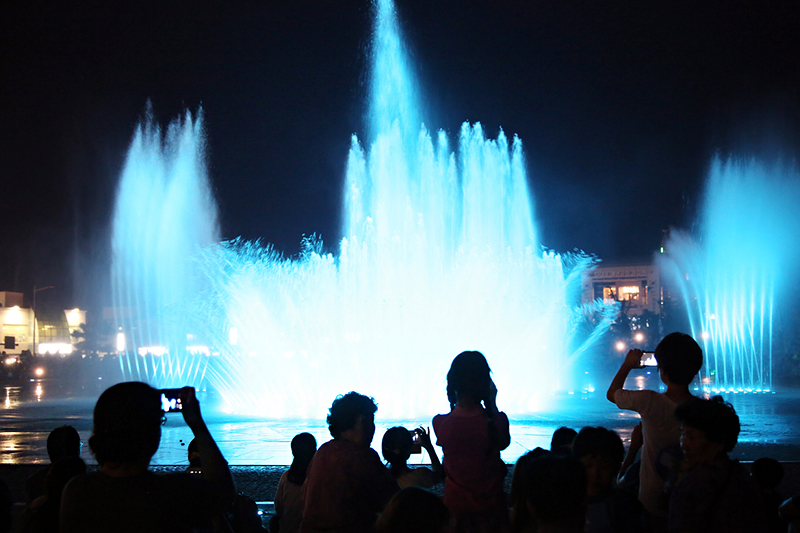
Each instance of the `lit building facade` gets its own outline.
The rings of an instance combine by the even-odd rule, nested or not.
[[[72,353],[76,339],[72,334],[86,322],[86,311],[78,309],[63,310],[38,306],[34,315],[34,310],[24,307],[23,293],[0,291],[0,324],[2,328],[0,339],[3,344],[2,351],[9,355],[19,354],[25,350],[42,355],[66,355]]]
[[[653,262],[640,262],[608,263],[604,262],[592,271],[583,274],[582,285],[582,302],[588,302],[600,299],[608,303],[618,301],[621,305],[621,311],[629,316],[640,316],[645,310],[660,315],[663,296],[663,290],[659,270]]]

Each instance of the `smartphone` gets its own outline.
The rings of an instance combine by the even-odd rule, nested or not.
[[[410,453],[413,454],[421,454],[422,450],[419,429],[411,430],[412,436],[412,445]]]
[[[645,351],[642,355],[640,361],[642,366],[647,367],[653,367],[657,366],[657,363],[654,352],[650,351]]]
[[[180,397],[181,388],[174,388],[172,389],[160,389],[162,410],[165,412],[173,412],[182,410],[182,403]]]

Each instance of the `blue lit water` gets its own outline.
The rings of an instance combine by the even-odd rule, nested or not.
[[[65,423],[75,426],[85,443],[91,434],[91,414],[95,401],[105,386],[100,383],[77,386],[74,381],[40,380],[33,383],[10,384],[0,387],[0,410],[4,423],[0,431],[0,464],[47,463],[46,438],[51,429]],[[330,439],[323,420],[285,419],[276,420],[228,415],[214,409],[220,398],[212,392],[199,394],[204,416],[226,459],[233,465],[287,465],[292,461],[288,442],[300,431],[311,431],[320,443]],[[746,461],[768,456],[785,461],[800,461],[800,391],[783,390],[775,394],[725,394],[726,399],[732,402],[741,418],[742,432],[733,456]],[[542,414],[511,417],[512,444],[503,454],[504,461],[513,462],[527,450],[539,446],[547,448],[553,431],[562,424],[577,429],[587,425],[602,426],[617,430],[627,443],[631,429],[637,422],[635,413],[619,410],[606,400],[602,391],[591,394],[556,394],[551,397],[554,409]],[[179,416],[172,413],[163,429],[161,445],[152,463],[158,465],[187,464],[186,449],[192,435]],[[407,427],[428,426],[435,412],[412,418],[394,419],[379,407],[376,417],[377,430],[372,446],[379,450],[383,432],[389,427],[400,424]],[[628,387],[655,387],[657,379],[639,370],[629,378]],[[94,462],[87,445],[83,446],[82,457],[89,462]],[[428,463],[428,457],[414,456],[411,461]],[[498,398],[499,406],[504,409],[502,393]]]
[[[703,348],[705,365],[702,374],[707,391],[760,391],[773,389],[773,321],[797,295],[788,289],[800,266],[800,217],[796,214],[800,201],[800,173],[795,165],[788,162],[730,158],[726,160],[715,159],[710,166],[699,224],[693,233],[673,231],[666,245],[667,253],[659,262],[662,271],[686,309],[692,334]]]
[[[539,244],[521,140],[501,132],[491,139],[479,124],[464,123],[452,148],[447,134],[426,128],[419,103],[419,90],[391,0],[376,1],[365,137],[353,136],[343,186],[343,236],[336,253],[326,253],[320,240],[308,238],[299,257],[288,258],[260,243],[236,241],[216,244],[216,215],[205,170],[201,119],[188,115],[161,138],[157,127],[146,121],[134,137],[122,177],[115,213],[114,242],[115,303],[126,356],[120,360],[125,376],[163,387],[190,384],[218,392],[224,412],[275,418],[321,419],[334,396],[353,389],[380,398],[382,411],[396,418],[446,410],[448,404],[440,392],[451,359],[462,350],[480,350],[487,356],[510,413],[535,413],[550,409],[550,393],[574,389],[574,375],[584,373],[588,350],[606,328],[616,308],[579,306],[580,275],[594,260],[581,254],[561,254],[546,250]],[[577,325],[591,314],[598,318],[593,332]]]

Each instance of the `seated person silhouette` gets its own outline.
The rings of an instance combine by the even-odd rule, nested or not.
[[[586,471],[582,464],[574,458],[552,454],[548,454],[531,460],[525,467],[522,476],[523,491],[527,509],[533,523],[531,528],[524,530],[534,532],[583,533],[585,522],[585,501],[587,486]]]
[[[50,465],[37,472],[26,480],[24,487],[26,500],[28,506],[37,498],[45,494],[44,482],[51,465],[62,459],[70,457],[80,457],[81,443],[80,436],[73,426],[63,425],[52,430],[47,439],[47,451],[50,461]]]
[[[45,494],[37,498],[30,504],[23,515],[23,532],[28,533],[40,533],[59,531],[59,514],[63,489],[71,479],[86,472],[86,464],[80,457],[70,456],[56,461],[49,467],[44,485],[45,489]]]
[[[519,457],[514,467],[510,490],[508,495],[509,515],[512,533],[527,533],[536,531],[536,525],[529,512],[527,506],[527,496],[525,492],[525,482],[524,478],[526,469],[533,459],[549,455],[553,452],[538,447],[527,452]]]
[[[574,429],[562,426],[555,430],[551,438],[550,451],[555,454],[562,455],[570,455],[571,453],[573,440],[578,433]]]
[[[374,417],[377,407],[372,398],[353,392],[336,398],[331,407],[327,419],[332,440],[320,446],[310,463],[304,487],[304,503],[303,520],[300,531],[305,533],[318,532],[371,532],[379,514],[393,495],[399,490],[397,483],[382,463],[377,453],[370,446],[375,432]]]
[[[192,439],[187,448],[187,456],[189,463],[185,472],[198,474],[202,473],[202,461],[196,439]]]
[[[382,453],[384,458],[389,464],[389,470],[401,489],[412,486],[430,488],[443,481],[443,473],[441,464],[431,442],[430,433],[421,427],[412,432],[405,428],[399,426],[388,429],[382,440]],[[427,451],[432,463],[431,469],[425,467],[411,468],[406,464],[412,452],[414,435],[418,436],[420,446]]]
[[[60,519],[61,533],[80,532],[162,532],[191,531],[195,525],[207,523],[214,516],[226,511],[234,500],[236,491],[228,466],[203,420],[194,388],[185,386],[180,393],[183,418],[193,433],[203,460],[202,475],[183,473],[158,475],[149,470],[149,464],[160,443],[163,412],[159,391],[144,383],[126,382],[112,386],[100,395],[94,410],[93,432],[89,445],[100,467],[99,471],[76,477],[69,482],[63,492]]]
[[[293,459],[291,466],[280,478],[274,498],[275,515],[270,522],[270,530],[285,533],[297,533],[301,526],[303,509],[302,486],[305,481],[308,467],[317,449],[316,439],[309,433],[300,433],[291,440],[291,448]]]
[[[740,430],[739,418],[733,407],[719,395],[708,400],[698,399],[682,404],[676,409],[675,414],[681,424],[680,446],[684,454],[680,467],[680,477],[670,496],[669,503],[668,528],[670,532],[696,532],[723,531],[727,533],[766,531],[767,523],[764,499],[758,486],[741,464],[728,456],[737,443]]]
[[[587,482],[587,504],[585,533],[598,533],[615,532],[636,533],[644,530],[643,510],[635,493],[616,487],[616,479],[625,454],[624,446],[620,437],[616,432],[600,427],[583,427],[572,442],[573,457],[581,461],[586,470]]]
[[[422,488],[413,486],[404,488],[391,499],[383,513],[376,523],[375,533],[446,533],[449,520],[449,513],[445,505],[438,496]]]

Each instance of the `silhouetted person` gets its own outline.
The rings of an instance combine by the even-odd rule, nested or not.
[[[579,460],[585,467],[587,480],[586,519],[585,533],[635,533],[643,530],[643,522],[642,507],[634,493],[616,488],[616,480],[625,452],[623,443],[617,433],[601,427],[583,427],[573,441],[572,449],[573,457]]]
[[[389,502],[376,524],[375,533],[445,533],[449,520],[448,510],[439,497],[420,487],[406,487],[396,494]]]
[[[666,474],[662,475],[657,468],[657,458],[666,454],[672,448],[677,461],[679,454],[680,425],[674,414],[676,407],[694,398],[689,389],[689,385],[701,368],[703,361],[702,350],[691,336],[676,332],[665,336],[656,348],[655,355],[661,380],[668,387],[665,393],[648,390],[624,390],[624,383],[631,370],[641,367],[642,350],[635,349],[628,352],[618,372],[612,381],[607,393],[607,398],[621,408],[635,411],[640,414],[642,420],[643,444],[641,459],[639,498],[649,515],[651,527],[656,531],[663,531],[666,524],[666,508],[663,491]]]
[[[389,464],[390,472],[401,489],[412,486],[430,488],[439,483],[443,480],[443,473],[441,464],[431,442],[430,434],[422,428],[416,429],[413,433],[406,428],[397,426],[387,430],[382,440],[382,453],[384,458]],[[407,463],[412,451],[414,434],[418,435],[421,447],[427,451],[432,463],[431,469],[425,467],[409,468]]]
[[[99,471],[74,478],[63,491],[60,522],[62,532],[139,532],[144,531],[161,532],[190,531],[194,525],[206,523],[214,516],[226,511],[233,502],[236,492],[227,464],[208,430],[202,416],[193,387],[184,387],[180,394],[183,418],[193,433],[203,460],[202,476],[185,473],[157,475],[149,470],[149,462],[159,447],[163,415],[159,391],[144,383],[128,382],[112,386],[100,396],[94,410],[94,425],[89,444],[100,467]]]
[[[578,432],[573,429],[562,426],[555,431],[551,439],[550,450],[553,453],[561,455],[571,455],[572,443]]]
[[[761,490],[765,505],[765,511],[767,515],[768,526],[770,532],[781,533],[786,533],[789,523],[779,516],[779,508],[785,497],[776,490],[783,479],[784,475],[784,469],[780,462],[771,458],[764,457],[756,460],[751,466],[751,475],[754,480]]]
[[[587,487],[586,473],[582,464],[574,458],[550,454],[532,460],[525,468],[523,475],[527,508],[535,524],[534,532],[541,533],[580,533],[584,532],[585,514],[585,498]]]
[[[24,488],[26,500],[26,505],[30,505],[35,499],[45,494],[44,482],[47,475],[52,464],[62,459],[69,457],[80,457],[81,443],[80,436],[73,426],[63,425],[52,430],[49,435],[47,441],[47,451],[50,461],[50,465],[40,470],[26,480]]]
[[[527,508],[527,499],[525,482],[524,477],[525,471],[530,462],[536,458],[552,454],[539,446],[523,455],[518,459],[514,467],[510,491],[508,496],[509,506],[509,516],[511,524],[511,530],[515,533],[532,533],[536,531],[536,525]]]
[[[337,398],[331,406],[327,420],[332,440],[320,446],[310,463],[303,491],[304,507],[301,531],[305,533],[318,532],[371,532],[378,516],[394,493],[399,490],[397,484],[381,461],[377,453],[370,447],[375,431],[374,414],[378,409],[373,399],[355,392],[351,392]]]
[[[718,395],[709,400],[695,399],[679,406],[675,413],[681,424],[681,435],[680,444],[685,456],[681,465],[682,476],[674,487],[669,500],[669,531],[677,533],[718,531],[727,533],[768,531],[763,501],[759,488],[742,465],[728,457],[728,453],[735,447],[740,429],[739,419],[733,407]]]
[[[45,494],[37,498],[31,503],[23,516],[23,532],[28,533],[49,533],[59,531],[59,514],[63,489],[71,479],[86,472],[86,464],[80,457],[68,456],[53,463],[49,469],[45,481]]]
[[[202,472],[202,461],[196,439],[192,439],[189,444],[187,448],[187,456],[189,463],[187,467],[186,472],[193,473],[198,473],[198,474]]]
[[[300,433],[291,440],[291,448],[293,459],[291,466],[280,478],[274,498],[275,514],[270,524],[270,529],[284,533],[297,533],[300,529],[303,513],[302,486],[305,480],[308,467],[317,449],[316,439],[309,433]]]
[[[618,476],[618,485],[622,488],[630,491],[638,495],[640,483],[639,478],[641,465],[641,461],[637,457],[643,445],[642,425],[640,421],[633,429],[631,433],[631,441],[620,469]]]
[[[437,444],[442,447],[445,476],[444,502],[450,512],[452,525],[456,531],[506,531],[510,529],[506,500],[503,488],[507,469],[500,456],[500,452],[510,444],[509,422],[505,413],[498,411],[496,404],[497,389],[490,375],[491,371],[485,358],[480,352],[468,351],[460,354],[454,359],[447,375],[447,396],[452,410],[447,414],[434,416],[433,425],[437,438]]]

